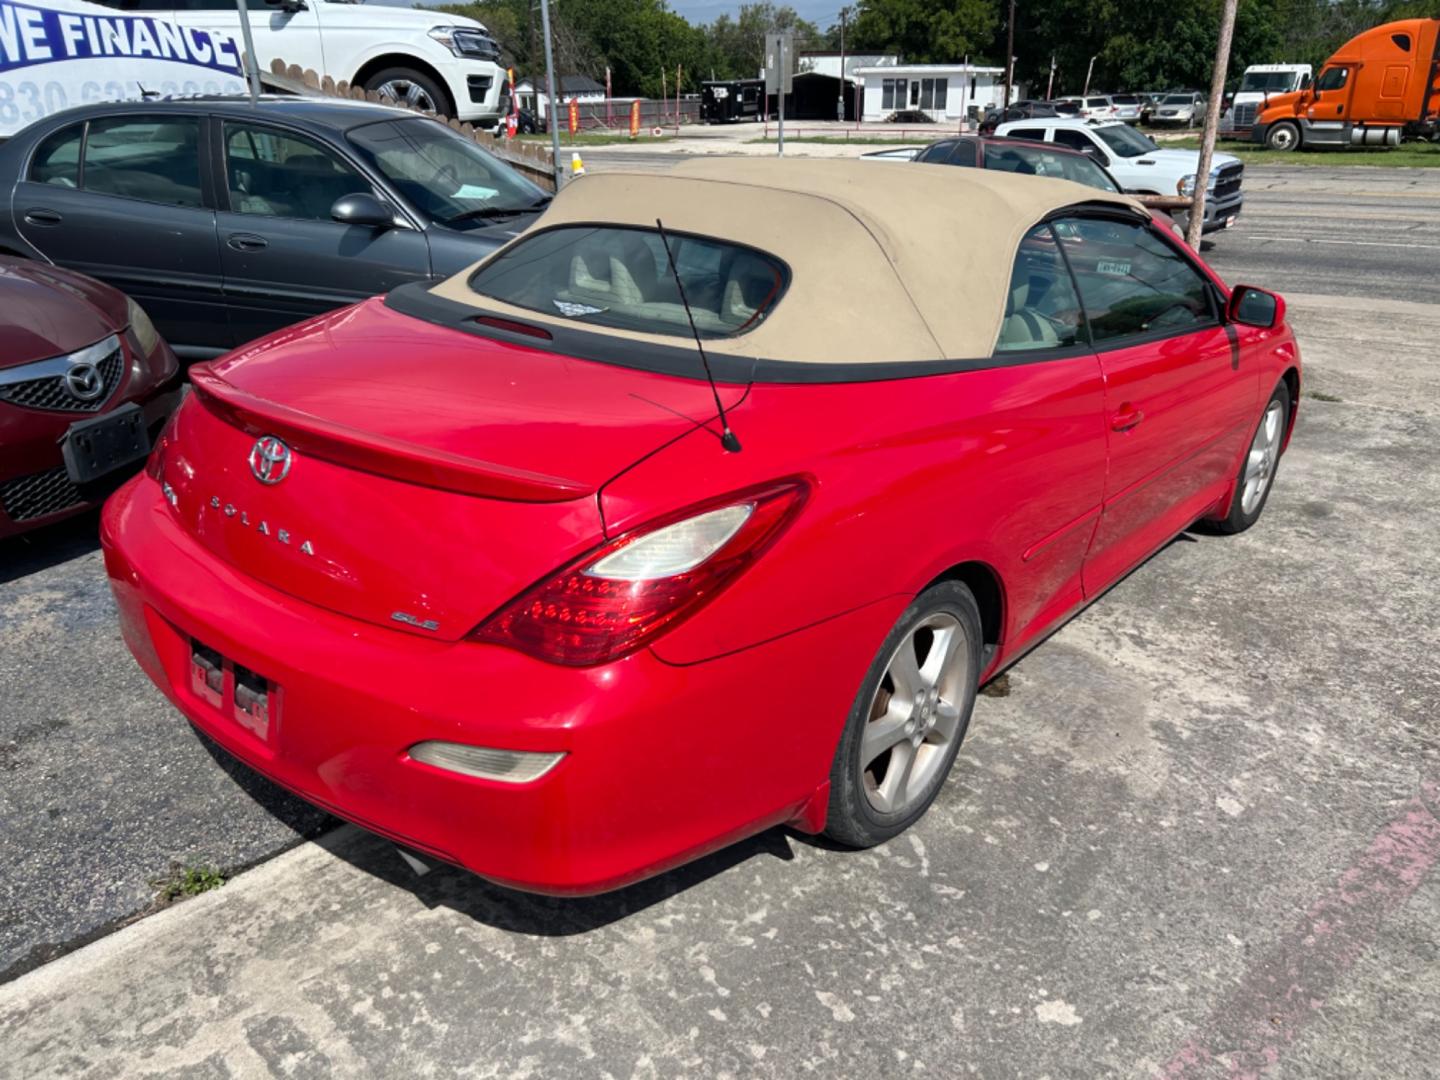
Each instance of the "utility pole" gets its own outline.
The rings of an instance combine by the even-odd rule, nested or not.
[[[1082,96],[1088,96],[1094,66],[1097,56],[1092,55],[1089,62]]]
[[[1004,99],[1001,105],[1001,114],[1003,119],[1004,110],[1010,103],[1013,83],[1015,0],[1009,0],[1007,27],[1007,59],[1005,71]]]
[[[1053,100],[1053,89],[1054,77],[1056,69],[1056,58],[1053,53],[1052,56],[1049,73],[1049,79],[1047,86],[1046,100]]]
[[[837,108],[837,120],[843,124],[845,116],[845,32],[848,7],[842,7],[839,12],[841,29],[840,40],[840,57]]]
[[[244,51],[244,66],[252,104],[257,104],[261,89],[260,79],[251,26],[248,13],[247,0],[236,0],[240,18]]]
[[[1186,244],[1199,251],[1203,227],[1204,207],[1226,78],[1236,16],[1237,0],[1224,0],[1216,54],[1197,170],[1195,178],[1193,199],[1186,236]]]
[[[558,111],[552,45],[551,25],[548,0],[541,0],[541,13],[546,71],[547,97],[547,110],[551,137],[555,187],[558,194],[564,182],[564,170],[561,165]]]

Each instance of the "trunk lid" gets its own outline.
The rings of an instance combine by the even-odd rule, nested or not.
[[[604,529],[595,494],[604,483],[641,458],[715,416],[709,388],[703,381],[653,374],[493,341],[422,322],[369,301],[278,334],[214,363],[191,369],[195,392],[180,413],[165,460],[165,478],[176,491],[175,513],[204,547],[243,574],[311,603],[389,628],[454,641],[523,589],[600,542]],[[283,440],[288,459],[267,459],[256,446],[269,435]],[[725,399],[739,400],[743,387],[721,387]]]

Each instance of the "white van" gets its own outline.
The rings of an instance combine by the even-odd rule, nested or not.
[[[260,67],[268,71],[273,58],[375,91],[395,100],[489,127],[508,112],[508,91],[500,61],[500,46],[480,22],[436,11],[361,3],[349,0],[248,0],[249,17]],[[103,6],[229,35],[242,42],[239,14],[235,0],[95,0]]]
[[[1219,129],[1227,133],[1246,132],[1253,126],[1256,115],[1270,95],[1293,92],[1308,87],[1314,74],[1310,64],[1263,64],[1247,66],[1239,87],[1222,114]]]

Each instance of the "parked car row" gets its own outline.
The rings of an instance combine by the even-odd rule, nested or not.
[[[1003,109],[991,107],[980,125],[982,134],[1009,120],[1044,118],[1064,118],[1097,121],[1120,121],[1131,125],[1176,126],[1193,127],[1203,122],[1208,99],[1201,92],[1187,90],[1154,94],[1134,93],[1075,95],[1049,100],[1020,99]]]
[[[947,138],[922,151],[919,161],[977,167],[884,169],[851,160],[696,159],[667,172],[603,172],[567,186],[552,202],[435,122],[372,106],[198,102],[85,108],[53,119],[0,152],[12,192],[7,239],[28,249],[0,263],[0,435],[22,446],[0,475],[5,529],[71,514],[146,461],[104,504],[100,536],[124,639],[140,666],[186,718],[237,759],[321,807],[392,839],[417,859],[450,862],[512,887],[570,895],[617,888],[779,823],[866,848],[908,829],[939,795],[961,745],[979,687],[1198,518],[1229,534],[1252,527],[1264,509],[1299,401],[1300,362],[1280,297],[1250,285],[1230,288],[1105,170],[1155,147],[1124,124],[1038,119],[1040,138]],[[182,398],[179,366],[140,298],[165,312],[197,361]],[[399,274],[393,240],[423,243],[426,257]],[[141,293],[131,299],[58,263],[68,259]],[[245,343],[247,328],[285,314],[300,320]],[[235,347],[203,343],[203,307]],[[1099,140],[1084,153],[1059,136],[1074,130]],[[219,248],[220,272],[207,278],[202,255]]]

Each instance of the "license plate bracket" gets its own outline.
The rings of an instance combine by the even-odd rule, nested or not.
[[[278,712],[278,687],[271,681],[239,664],[198,640],[192,639],[190,643],[190,690],[193,695],[236,723],[262,742],[270,742],[272,725]]]
[[[126,466],[144,459],[150,451],[150,441],[142,410],[138,404],[130,403],[103,415],[71,424],[61,440],[62,455],[69,479],[76,484],[90,483]]]

